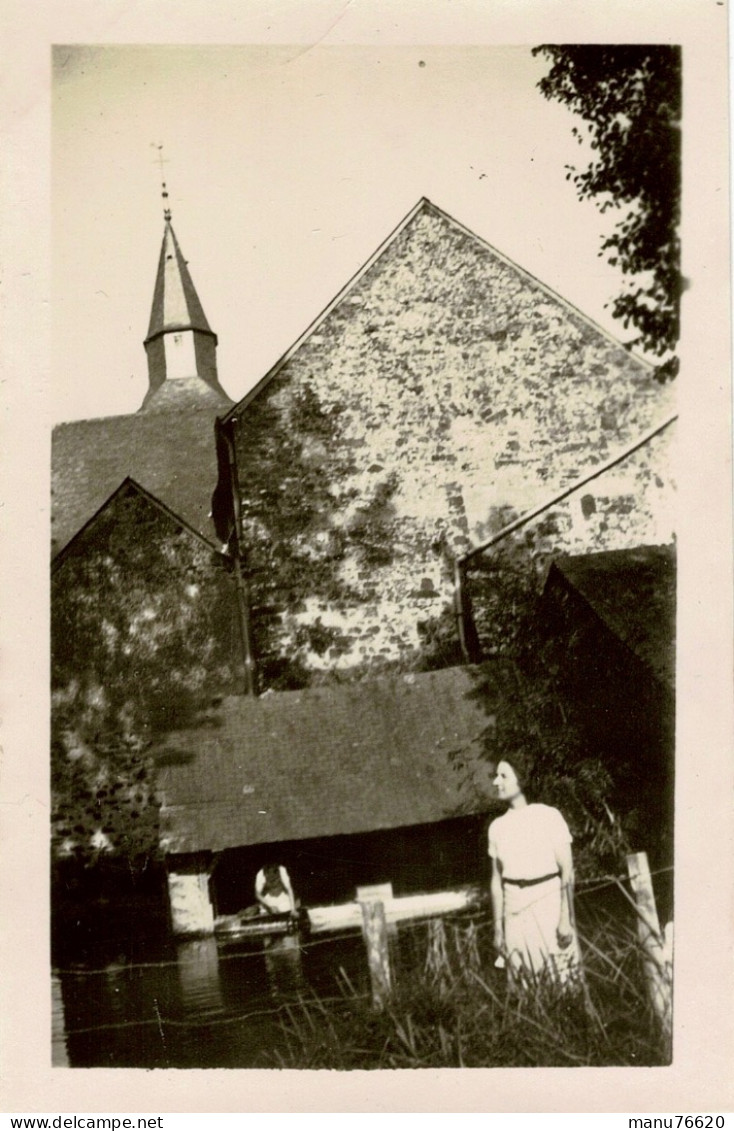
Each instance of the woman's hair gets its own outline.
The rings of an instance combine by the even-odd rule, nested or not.
[[[533,789],[534,758],[528,751],[522,748],[514,748],[498,757],[498,762],[502,761],[510,765],[514,771],[520,786],[524,793]]]

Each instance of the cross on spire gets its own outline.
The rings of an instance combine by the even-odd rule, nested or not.
[[[163,157],[163,144],[150,143],[159,151],[156,159],[159,164],[160,168],[162,188],[162,196],[164,203],[164,218],[167,223],[171,220],[171,211],[167,203],[169,196],[165,179],[163,165],[169,163],[167,159]]]

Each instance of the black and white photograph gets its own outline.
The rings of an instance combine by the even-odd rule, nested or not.
[[[677,578],[689,579],[690,432],[685,429],[696,359],[685,349],[686,301],[697,285],[687,265],[685,209],[688,57],[681,38],[625,36],[551,42],[531,21],[508,42],[341,40],[229,42],[54,40],[49,46],[49,371],[41,413],[48,436],[45,508],[46,771],[47,1047],[41,1058],[71,1084],[89,1069],[198,1070],[267,1070],[268,1089],[300,1075],[408,1070],[411,1088],[440,1070],[674,1070],[688,1047],[678,1011],[677,928],[692,929],[679,868],[692,869],[687,825],[690,728],[680,722],[681,622],[691,623]],[[726,556],[730,543],[710,523],[710,555]],[[725,357],[718,379],[725,416],[730,378]]]

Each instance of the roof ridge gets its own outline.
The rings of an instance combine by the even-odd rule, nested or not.
[[[270,700],[282,701],[283,696],[293,697],[300,696],[315,697],[319,695],[360,694],[365,687],[374,688],[379,685],[397,685],[427,682],[432,679],[446,678],[450,672],[453,676],[476,674],[480,676],[486,668],[496,671],[501,668],[515,672],[517,667],[513,660],[503,657],[495,657],[478,664],[454,664],[447,667],[414,672],[398,671],[375,674],[363,679],[318,683],[299,688],[279,690],[270,689],[263,694],[254,698],[243,693],[234,693],[223,696],[221,701],[244,705],[251,702],[266,703]]]
[[[391,245],[418,213],[426,208],[436,209],[428,197],[422,196],[371,255],[313,320],[301,334],[256,384],[237,402],[229,410],[222,419],[225,424],[241,409],[245,408],[271,381],[297,351],[336,308]]]
[[[569,563],[574,564],[604,557],[625,556],[657,550],[674,556],[678,545],[674,542],[660,542],[656,543],[644,543],[630,547],[619,547],[602,550],[595,550],[584,553],[566,553],[555,555],[553,561],[559,564],[559,568]]]
[[[653,368],[651,364],[630,350],[611,333],[552,288],[498,249],[486,239],[455,218],[426,196],[421,196],[417,202],[329,302],[315,317],[301,334],[267,371],[262,378],[229,409],[222,419],[226,423],[260,394],[335,309],[348,295],[420,212],[429,211],[453,228],[468,237],[506,265],[517,272],[608,341],[611,345],[625,353],[644,369],[651,373]]]

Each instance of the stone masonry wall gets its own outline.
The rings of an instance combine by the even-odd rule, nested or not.
[[[223,557],[130,485],[123,487],[56,561],[51,588],[51,632],[52,844],[55,855],[87,862],[114,850],[139,858],[158,851],[158,808],[153,762],[162,733],[198,721],[213,697],[242,691],[243,671],[234,584]]]
[[[265,683],[275,686],[306,680],[308,672],[352,668],[358,674],[387,664],[420,665],[425,659],[426,627],[450,616],[454,559],[484,540],[510,517],[524,512],[623,450],[673,411],[669,395],[645,367],[572,308],[425,201],[383,251],[251,402],[236,411],[234,424],[256,625]],[[671,541],[674,529],[669,431],[535,523],[533,533],[518,539],[540,568],[549,556]]]

